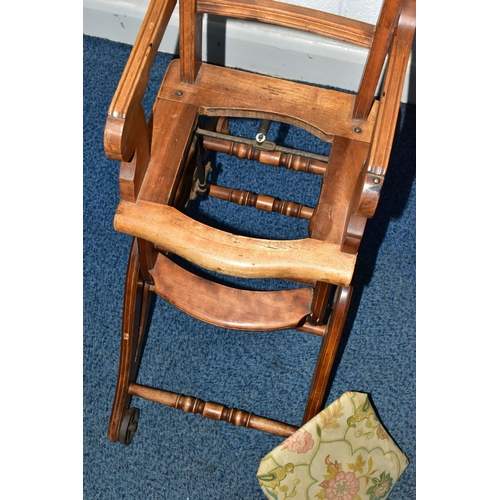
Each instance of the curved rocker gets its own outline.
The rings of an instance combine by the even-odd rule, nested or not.
[[[138,408],[129,408],[131,397],[128,390],[131,383],[135,382],[143,349],[151,299],[150,285],[142,279],[140,270],[139,245],[137,238],[133,239],[130,251],[125,286],[122,325],[122,334],[118,378],[113,406],[108,429],[108,438],[112,441],[119,441],[123,444],[129,444],[136,430],[139,413]]]

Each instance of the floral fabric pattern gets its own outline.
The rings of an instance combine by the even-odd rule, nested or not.
[[[284,441],[283,445],[282,445],[284,449],[287,449],[292,452],[301,453],[306,453],[314,446],[314,442],[310,433],[305,430],[299,429],[298,431]]]
[[[298,430],[262,459],[257,474],[257,478],[264,493],[269,500],[305,499],[312,500],[376,500],[387,499],[396,482],[407,466],[408,460],[385,430],[376,416],[373,408],[366,394],[354,392],[346,392],[337,400]]]
[[[322,482],[320,485],[324,490],[324,495],[327,500],[353,500],[355,495],[359,490],[360,484],[359,480],[354,473],[350,472],[345,473],[344,471],[340,471],[335,477]]]

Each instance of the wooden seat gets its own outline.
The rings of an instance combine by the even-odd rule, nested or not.
[[[352,279],[366,222],[375,212],[388,164],[414,32],[415,0],[385,0],[376,26],[309,9],[268,0],[180,0],[180,57],[170,62],[148,121],[142,103],[155,54],[177,1],[173,0],[152,0],[107,115],[104,144],[107,156],[121,162],[119,178],[121,199],[114,218],[115,229],[133,236],[125,285],[121,353],[116,393],[109,426],[108,439],[129,445],[137,426],[138,410],[130,406],[132,396],[149,399],[178,409],[289,437],[299,427],[195,398],[135,383],[144,342],[151,295],[156,294],[201,321],[236,330],[267,331],[291,327],[323,337],[303,419],[305,423],[321,410],[352,293]],[[284,26],[333,38],[370,49],[358,92],[354,94],[208,64],[201,61],[201,21],[203,13],[238,18]],[[212,183],[209,165],[204,162],[207,152],[261,162],[273,168],[282,167],[322,177],[318,202],[313,207]],[[211,197],[308,221],[308,236],[287,240],[251,237],[207,225],[187,210],[192,200]],[[269,142],[265,137],[271,121],[297,126],[332,145],[327,157]],[[291,280],[297,287],[262,291],[232,286],[195,271],[203,268],[213,273],[247,279]],[[229,130],[233,118],[262,120],[255,140],[231,135]],[[379,100],[376,90],[385,63],[385,74]]]

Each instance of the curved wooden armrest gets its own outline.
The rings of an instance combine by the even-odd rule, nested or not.
[[[108,157],[116,160],[129,162],[137,145],[131,140],[131,130],[134,126],[136,118],[143,120],[142,102],[149,79],[149,73],[153,62],[174,8],[177,0],[151,0],[145,17],[112,101],[109,108],[104,138],[104,148]]]
[[[348,286],[351,281],[357,256],[341,252],[339,245],[311,238],[296,240],[274,240],[251,238],[231,234],[205,225],[188,217],[173,207],[144,201],[133,203],[120,201],[115,215],[114,224],[116,230],[145,239],[200,266],[218,273],[246,278],[282,278],[299,280],[306,278],[338,285]]]

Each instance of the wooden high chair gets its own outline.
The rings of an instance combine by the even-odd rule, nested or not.
[[[122,338],[118,381],[108,432],[109,440],[129,444],[137,426],[139,410],[129,406],[133,395],[186,411],[287,437],[297,430],[296,426],[187,396],[136,384],[136,379],[143,346],[150,299],[153,292],[187,313],[210,324],[238,330],[262,331],[293,328],[323,337],[303,419],[305,423],[322,409],[329,377],[351,298],[351,282],[366,221],[374,214],[387,169],[414,32],[415,0],[384,0],[377,26],[272,0],[180,0],[180,58],[170,62],[148,122],[142,104],[151,65],[177,0],[152,0],[108,112],[103,143],[107,157],[121,161],[119,177],[121,199],[114,220],[115,230],[133,235],[125,286]],[[202,14],[240,18],[283,26],[334,38],[370,49],[361,83],[356,95],[208,64],[201,62]],[[314,208],[209,183],[203,158],[207,150],[323,176],[318,203]],[[287,240],[260,239],[229,233],[206,225],[185,214],[185,208],[192,198],[207,196],[309,220],[309,238]],[[328,158],[282,147],[265,140],[270,120],[297,126],[332,144]],[[179,257],[200,267],[220,274],[245,278],[287,279],[301,283],[297,289],[257,291],[229,286],[194,273],[179,262]],[[229,136],[228,122],[228,117],[262,119],[255,140]],[[380,100],[374,98],[382,70],[387,59]]]

